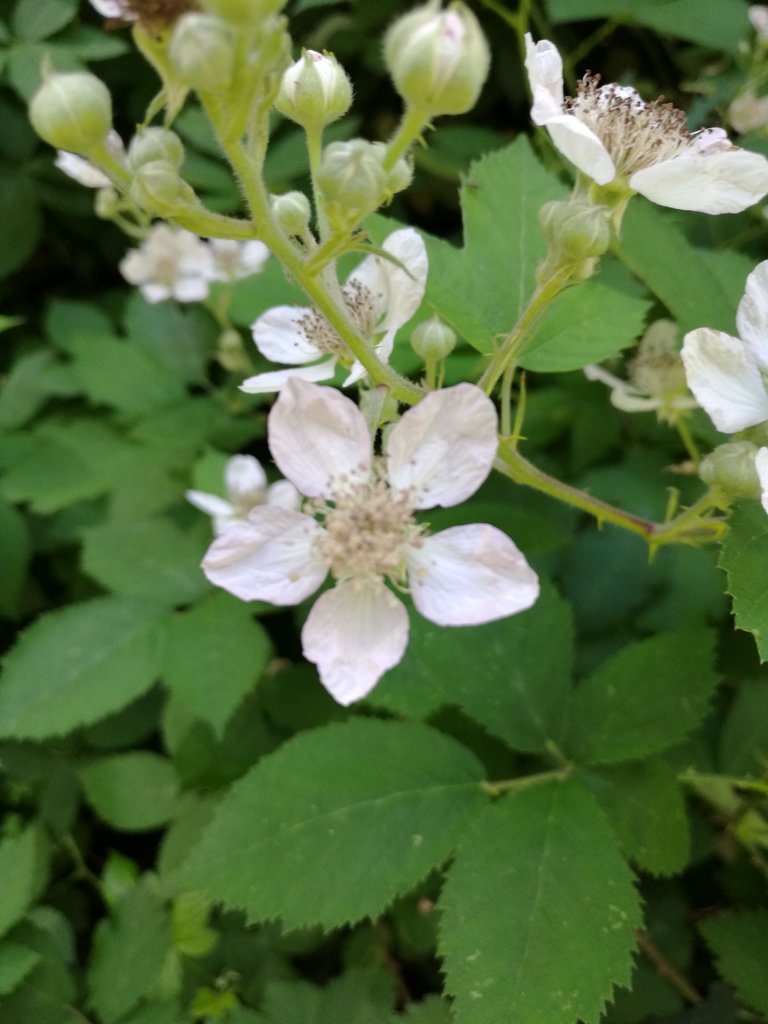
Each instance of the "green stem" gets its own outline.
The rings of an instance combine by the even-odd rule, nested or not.
[[[515,482],[529,487],[593,516],[599,524],[610,523],[643,537],[653,549],[669,543],[701,544],[720,540],[727,529],[723,520],[705,517],[714,506],[713,492],[709,491],[692,506],[668,522],[658,523],[611,505],[587,493],[546,474],[531,463],[518,452],[512,438],[502,438],[495,468]]]
[[[693,462],[698,466],[701,460],[701,456],[695,441],[684,418],[682,416],[675,421],[675,425],[686,451]]]
[[[420,137],[424,129],[429,124],[429,116],[423,108],[407,105],[399,126],[394,136],[388,145],[387,152],[383,163],[384,171],[391,171],[398,159],[403,155],[414,141]]]
[[[329,238],[330,230],[326,213],[324,199],[318,183],[318,179],[322,157],[322,127],[314,126],[305,128],[311,180],[318,232],[321,243]]]
[[[481,788],[494,797],[513,790],[520,790],[546,782],[566,779],[570,774],[572,770],[570,765],[565,767],[525,776],[505,780],[493,781],[485,781],[481,782]]]

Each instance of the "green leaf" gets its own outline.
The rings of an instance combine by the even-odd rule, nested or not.
[[[31,541],[26,519],[12,506],[0,500],[0,563],[3,567],[3,581],[0,590],[0,614],[15,618],[20,610],[19,605],[23,588],[26,582],[28,565],[31,554]]]
[[[18,0],[13,13],[12,24],[14,33],[22,39],[31,40],[40,40],[51,36],[70,22],[77,12],[78,0]]]
[[[565,749],[578,763],[601,764],[633,760],[666,749],[685,738],[705,715],[717,682],[713,664],[713,636],[707,629],[690,630],[661,634],[626,647],[599,667],[597,671],[575,690],[571,706],[569,737]]]
[[[51,350],[41,349],[23,354],[13,365],[5,380],[0,396],[0,428],[13,429],[23,425],[34,416],[45,403],[50,395],[61,394],[67,396],[77,392],[78,388],[69,368],[58,362]]]
[[[445,1000],[436,996],[428,996],[420,1002],[409,1004],[404,1015],[391,1018],[391,1024],[454,1024],[449,1003]]]
[[[252,920],[281,916],[288,928],[320,923],[328,928],[379,914],[396,895],[406,891],[447,858],[466,827],[488,800],[481,788],[482,766],[464,747],[436,731],[414,724],[355,719],[299,735],[262,761],[232,787],[199,844],[179,872],[182,885],[202,890],[231,907],[243,907]]]
[[[537,603],[529,611],[484,625],[457,629],[441,628],[417,616],[412,617],[409,646],[404,660],[386,675],[369,700],[373,703],[412,717],[426,717],[445,704],[456,704],[515,749],[534,752],[546,750],[547,740],[560,740],[570,687],[573,631],[569,606],[546,584]],[[483,672],[477,673],[478,662],[482,661]]]
[[[205,380],[206,363],[213,353],[217,330],[213,319],[201,309],[183,309],[173,302],[149,304],[137,290],[131,296],[126,306],[124,326],[130,341],[152,355],[155,361],[163,367],[170,378],[189,383],[199,383]]]
[[[51,339],[58,347],[71,354],[78,343],[84,339],[97,342],[115,336],[112,322],[105,313],[94,305],[67,300],[55,299],[48,305],[45,322],[46,330]]]
[[[266,666],[271,647],[268,636],[246,604],[220,592],[212,595],[195,607],[175,620],[169,632],[164,672],[165,683],[194,715],[211,724],[215,733],[220,737],[227,721],[246,693],[253,688]]]
[[[41,958],[38,952],[15,942],[5,941],[0,944],[0,996],[6,995],[14,990],[34,968],[39,962]]]
[[[682,792],[677,777],[677,769],[663,760],[655,760],[609,767],[584,776],[583,780],[596,797],[607,814],[625,854],[640,868],[654,875],[672,875],[684,870],[690,855],[690,831]]]
[[[768,910],[763,908],[732,913],[723,913],[702,922],[700,928],[710,948],[717,958],[719,967],[724,978],[737,988],[743,999],[756,1010],[768,1014],[768,973],[765,966],[768,961]]]
[[[768,661],[768,589],[764,586],[768,568],[768,517],[758,502],[742,502],[736,507],[729,520],[729,529],[723,543],[719,565],[726,571],[728,582],[727,590],[733,599],[733,611],[737,628],[750,632],[754,635],[761,661]]]
[[[18,922],[43,889],[48,879],[48,845],[41,829],[33,823],[17,835],[8,836],[0,841],[0,877],[4,881],[0,890],[0,935],[4,935],[12,926]]]
[[[75,982],[64,960],[74,960],[74,948],[72,943],[64,952],[59,934],[67,927],[67,923],[50,907],[36,907],[13,932],[13,940],[39,954],[41,958],[38,963],[9,996],[2,999],[2,1020],[19,1024],[62,1024],[62,1008],[72,1004],[75,998]]]
[[[577,1019],[595,1024],[614,986],[628,983],[632,966],[633,932],[642,919],[630,872],[617,849],[611,830],[593,797],[575,781],[543,783],[508,795],[483,814],[459,847],[440,899],[442,918],[440,950],[444,958],[447,990],[453,995],[456,1024],[488,1024],[492,1021],[522,1021],[538,1024],[573,1024]]]
[[[126,831],[145,831],[160,827],[168,822],[173,814],[178,793],[178,779],[169,760],[155,753],[147,751],[133,751],[99,759],[81,768],[79,774],[87,800],[102,819],[115,828]]]
[[[745,775],[758,772],[768,761],[768,683],[765,678],[742,681],[735,700],[725,721],[720,739],[719,760],[720,768],[724,773],[734,775]]]
[[[95,931],[92,959],[88,974],[88,984],[90,1003],[97,1011],[105,1024],[112,1024],[126,1015],[157,980],[165,957],[171,947],[171,930],[169,916],[160,899],[154,879],[146,877],[130,890],[117,907],[114,920],[102,920]]]
[[[166,517],[138,522],[121,522],[94,527],[85,531],[82,563],[85,571],[105,586],[119,593],[177,605],[193,602],[209,591],[210,587],[200,568],[200,562],[205,550],[207,529],[204,523],[196,524],[194,530],[182,530]]]
[[[267,986],[261,1015],[258,1019],[260,1024],[330,1024],[383,1024],[391,1010],[394,1001],[393,978],[381,969],[352,968],[322,988],[300,981],[276,981]]]
[[[4,238],[13,239],[13,244],[0,245],[0,278],[8,275],[26,262],[35,249],[40,238],[42,223],[39,205],[37,183],[27,174],[16,173],[10,170],[0,170],[0,222],[3,226]]]
[[[561,197],[565,190],[538,162],[527,139],[521,135],[512,145],[484,157],[472,165],[460,192],[464,227],[464,248],[459,251],[444,241],[425,236],[431,266],[425,299],[479,352],[489,353],[493,350],[495,334],[511,330],[533,292],[536,265],[545,253],[546,244],[538,223],[538,210],[544,202]]]
[[[42,738],[63,734],[83,724],[90,724],[126,705],[150,688],[159,673],[161,661],[161,626],[168,611],[148,602],[119,597],[107,597],[53,612],[41,618],[23,632],[17,646],[8,654],[0,686],[0,735],[18,738]]]

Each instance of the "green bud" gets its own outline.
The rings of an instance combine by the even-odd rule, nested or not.
[[[143,164],[137,169],[129,189],[129,196],[134,203],[147,212],[159,214],[169,212],[181,201],[184,183],[175,166],[168,161],[158,160]]]
[[[386,191],[390,196],[402,191],[409,186],[413,178],[413,166],[412,161],[405,157],[398,159],[393,167],[387,172]],[[384,163],[388,147],[384,142],[374,142],[373,145]]]
[[[157,161],[164,161],[180,169],[184,159],[184,148],[181,140],[175,132],[159,127],[149,127],[144,129],[131,139],[128,149],[128,162],[132,169],[136,170],[144,164]]]
[[[185,85],[200,92],[210,92],[228,88],[231,84],[234,71],[235,55],[235,40],[231,27],[224,21],[212,15],[191,13],[183,16],[176,24],[170,41],[169,58],[176,72]]]
[[[256,23],[262,19],[281,10],[285,6],[286,0],[200,0],[200,6],[206,11],[234,25],[243,26]]]
[[[455,332],[436,315],[434,316],[418,325],[411,334],[410,340],[412,348],[425,362],[434,362],[447,356],[453,351],[458,337]]]
[[[699,475],[704,482],[711,486],[719,486],[731,498],[760,498],[761,488],[755,464],[755,457],[758,450],[756,446],[746,440],[722,444],[703,459],[699,468]]]
[[[352,87],[349,78],[332,54],[322,54],[313,50],[305,50],[301,58],[284,72],[275,102],[276,110],[304,127],[322,127],[336,120],[348,111],[352,100]]]
[[[100,188],[95,195],[94,209],[97,217],[101,219],[108,220],[112,219],[120,210],[121,202],[118,192],[112,186]]]
[[[387,174],[383,168],[383,151],[374,144],[362,139],[355,139],[347,141],[331,143],[325,148],[318,176],[318,184],[327,202],[356,215],[364,215],[376,208],[384,197],[387,187]]]
[[[110,94],[106,86],[95,76],[87,72],[54,73],[44,80],[30,102],[29,117],[33,127],[41,138],[55,148],[78,153],[87,153],[104,141],[112,126],[112,111]]]
[[[453,3],[444,11],[440,11],[439,0],[433,1],[399,18],[390,28],[384,42],[385,62],[398,92],[408,104],[426,111],[430,116],[464,113],[474,106],[489,70],[490,56],[488,44],[474,14],[459,0]]]
[[[605,253],[610,243],[611,233],[605,210],[600,206],[568,199],[546,203],[539,212],[540,224],[549,244],[550,250],[564,264],[599,256]]]
[[[307,231],[311,215],[311,209],[309,201],[305,194],[296,190],[281,195],[271,197],[272,211],[283,230],[290,235],[301,235]]]

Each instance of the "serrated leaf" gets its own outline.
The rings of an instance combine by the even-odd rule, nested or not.
[[[266,666],[271,647],[268,635],[256,620],[247,605],[223,593],[215,593],[174,621],[169,632],[165,658],[164,677],[166,684],[195,716],[209,723],[220,738],[227,721],[247,692],[253,688]]]
[[[0,685],[0,735],[18,738],[42,738],[63,734],[83,724],[90,724],[126,705],[150,688],[160,672],[162,628],[167,611],[147,602],[118,597],[108,597],[49,613],[24,631],[17,645],[6,657]]]
[[[6,995],[14,990],[34,968],[39,962],[41,958],[38,952],[18,943],[10,941],[0,942],[0,996]]]
[[[64,955],[51,926],[51,919],[58,913],[47,907],[36,907],[13,932],[13,940],[41,955],[39,962],[14,990],[11,994],[2,999],[2,1019],[16,1024],[62,1024],[61,1010],[75,1000],[75,982],[65,963],[65,959],[72,960],[75,951],[70,947]]]
[[[158,894],[156,886],[151,878],[145,878],[129,891],[118,906],[113,920],[102,920],[95,931],[92,959],[88,974],[88,984],[90,1003],[98,1012],[105,1024],[113,1024],[132,1009],[158,978],[164,959],[171,946],[171,932],[169,915]]]
[[[720,768],[725,774],[744,775],[757,772],[768,763],[768,681],[764,678],[742,681],[734,702],[725,721],[720,738],[719,759]]]
[[[483,776],[482,766],[463,746],[435,731],[417,724],[355,719],[299,735],[270,756],[264,758],[232,787],[199,844],[178,873],[183,886],[203,890],[230,907],[243,907],[252,920],[281,917],[288,928],[320,923],[329,928],[379,914],[395,896],[409,889],[450,854],[466,827],[487,801],[479,783]]]
[[[330,1024],[382,1024],[391,1010],[394,1002],[393,979],[381,969],[352,968],[322,988],[303,981],[278,981],[267,985],[259,1024]]]
[[[632,760],[666,749],[684,739],[704,716],[717,683],[713,662],[713,636],[709,630],[691,629],[678,632],[661,634],[628,646],[604,663],[574,691],[571,706],[569,732],[565,747],[567,753],[581,764],[604,764]]]
[[[70,22],[77,13],[78,0],[18,0],[14,10],[12,22],[14,33],[23,39],[32,40],[44,39],[54,34]]]
[[[49,395],[61,391],[62,380],[60,373],[66,370],[62,363],[57,363],[54,355],[50,350],[42,349],[26,353],[18,358],[5,378],[0,396],[0,428],[15,429],[25,424],[42,407]]]
[[[569,606],[545,583],[539,601],[527,612],[484,625],[459,629],[441,628],[415,615],[412,620],[408,651],[403,661],[386,675],[371,697],[371,703],[411,716],[426,717],[445,704],[456,704],[515,749],[532,752],[545,750],[547,740],[560,740],[570,687],[573,631]],[[477,673],[478,661],[482,660],[483,673]]]
[[[102,758],[80,768],[79,775],[88,801],[100,817],[115,828],[126,831],[145,831],[160,827],[169,821],[175,809],[179,786],[178,778],[170,761],[158,754],[148,751],[133,751]]]
[[[0,891],[0,935],[4,935],[18,921],[44,888],[48,877],[48,845],[41,829],[33,823],[17,835],[4,837],[0,843],[0,877],[3,881]]]
[[[198,523],[193,530],[182,530],[169,519],[159,518],[136,522],[117,522],[84,530],[83,569],[106,587],[118,593],[179,605],[195,601],[211,589],[199,566],[206,547],[205,526]]]
[[[728,593],[733,597],[733,611],[737,628],[750,632],[754,635],[761,661],[768,660],[768,591],[764,585],[768,568],[768,517],[758,502],[742,502],[734,510],[729,520],[729,529],[722,546],[719,564],[726,572],[728,580]]]
[[[633,931],[641,922],[640,905],[629,870],[618,851],[607,820],[591,795],[576,781],[543,783],[505,796],[479,818],[458,850],[439,901],[442,912],[440,950],[444,958],[447,990],[453,995],[456,1024],[523,1021],[527,1024],[595,1024],[615,985],[627,984],[632,966]]]
[[[765,966],[768,961],[768,909],[759,909],[720,914],[702,922],[700,928],[710,948],[717,958],[723,977],[737,988],[743,999],[755,1009],[768,1014],[768,973]]]
[[[391,1024],[453,1024],[453,1018],[449,1003],[445,1000],[436,996],[428,996],[419,1003],[409,1003],[404,1015],[391,1018]]]
[[[584,776],[584,782],[597,798],[607,815],[625,853],[638,867],[654,875],[672,875],[684,870],[690,855],[690,831],[682,792],[677,777],[677,769],[663,760],[650,761],[608,767]]]
[[[199,383],[204,380],[207,361],[212,356],[217,332],[215,322],[201,309],[182,309],[177,304],[169,302],[150,304],[136,290],[126,304],[125,315],[125,329],[131,341],[151,354],[170,376],[180,381]]]

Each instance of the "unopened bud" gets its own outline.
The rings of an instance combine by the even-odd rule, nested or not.
[[[735,441],[721,445],[703,459],[699,468],[699,475],[704,482],[711,486],[719,486],[730,498],[760,498],[761,487],[755,464],[755,457],[759,449],[749,441]]]
[[[384,45],[385,61],[398,92],[408,104],[424,109],[431,115],[464,113],[474,106],[488,73],[490,62],[489,47],[475,16],[460,0],[450,4],[445,11],[440,11],[439,0],[435,0],[397,19],[388,31]]]
[[[233,328],[227,328],[218,338],[216,349],[216,358],[220,365],[231,372],[247,372],[252,368],[246,354],[241,336],[238,331]]]
[[[281,195],[272,197],[271,202],[273,212],[282,229],[289,235],[303,235],[308,228],[311,215],[311,209],[309,201],[305,194],[296,190]]]
[[[159,127],[149,127],[144,129],[131,139],[128,149],[128,161],[132,169],[136,170],[144,164],[159,161],[167,162],[178,169],[182,165],[184,158],[184,148],[181,140],[175,132]]]
[[[235,40],[231,27],[221,19],[209,14],[187,13],[176,23],[170,43],[169,52],[170,61],[179,77],[187,86],[201,92],[209,92],[228,88],[231,83],[234,70],[235,50]]]
[[[301,58],[284,72],[275,102],[276,109],[285,116],[305,127],[322,127],[336,120],[348,111],[352,100],[352,85],[346,73],[332,54],[322,54],[312,50],[305,50]]]
[[[610,243],[610,229],[604,209],[598,205],[569,200],[547,202],[540,210],[539,217],[542,229],[549,243],[550,251],[560,256],[563,262],[575,262],[604,254]]]
[[[286,0],[200,0],[200,6],[206,11],[235,25],[242,26],[255,23],[270,15],[278,12],[285,6]]]
[[[453,351],[457,340],[457,334],[436,315],[420,324],[411,333],[410,342],[413,349],[425,362],[434,362],[447,356]]]
[[[175,166],[167,161],[157,160],[141,165],[136,172],[129,190],[130,198],[141,208],[150,213],[162,214],[169,211],[180,201],[184,184]]]
[[[349,211],[370,212],[378,206],[386,191],[387,185],[387,174],[383,168],[383,151],[374,144],[362,139],[355,139],[343,142],[333,142],[325,148],[318,176],[319,187],[327,201]]]
[[[108,220],[112,219],[119,211],[121,202],[118,192],[112,186],[100,188],[96,194],[94,204],[95,215],[101,219]]]
[[[43,81],[30,103],[29,117],[33,127],[41,138],[55,148],[77,153],[87,153],[103,142],[110,131],[112,122],[112,110],[110,93],[105,85],[95,76],[86,72],[55,73]]]
[[[406,189],[410,184],[413,179],[413,163],[408,159],[403,157],[398,159],[392,168],[388,171],[386,184],[387,192],[393,195]],[[386,147],[382,142],[376,145],[381,145],[386,153]]]

